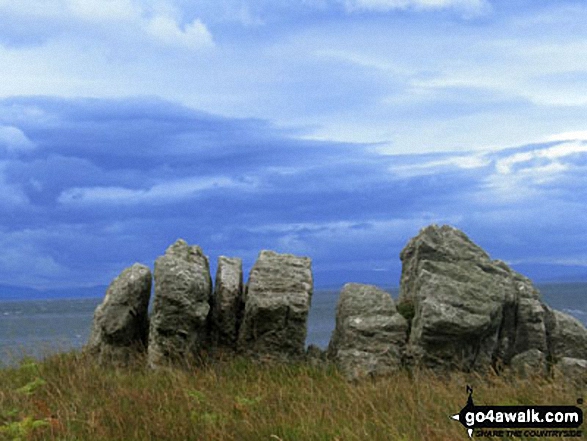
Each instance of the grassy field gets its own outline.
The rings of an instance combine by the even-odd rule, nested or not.
[[[511,383],[501,378],[455,375],[449,378],[440,378],[423,371],[411,375],[402,371],[390,377],[348,384],[333,367],[313,367],[306,365],[260,365],[239,358],[193,369],[150,371],[139,366],[122,370],[100,368],[78,352],[49,357],[41,362],[25,360],[18,367],[0,369],[0,439],[17,440],[329,440],[468,440],[464,426],[448,418],[466,405],[466,384],[474,386],[474,398],[477,405],[553,404],[574,405],[583,392],[548,380],[521,380]]]

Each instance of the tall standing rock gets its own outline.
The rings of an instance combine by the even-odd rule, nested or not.
[[[491,260],[487,253],[475,244],[462,232],[452,227],[432,225],[424,229],[405,246],[400,256],[403,263],[399,304],[412,306],[414,313],[409,340],[408,351],[415,361],[430,367],[444,367],[464,369],[485,369],[499,363],[508,364],[514,356],[534,350],[518,360],[547,360],[533,351],[547,352],[548,348],[544,306],[537,291],[528,279],[515,272],[502,262]]]
[[[184,240],[180,239],[167,249],[165,254],[155,261],[155,295],[149,335],[148,362],[151,367],[165,366],[171,363],[186,361],[196,357],[207,342],[208,337],[207,326],[207,319],[210,308],[211,280],[208,260],[199,246],[189,246]]]
[[[313,289],[313,280],[311,268],[311,258],[299,257],[289,254],[279,254],[272,251],[262,251],[251,271],[245,295],[245,305],[243,319],[239,332],[238,347],[239,352],[255,357],[285,360],[304,357],[305,351],[305,342],[307,331],[307,320]]]
[[[542,302],[540,294],[529,279],[510,269],[510,275],[516,296],[514,305],[506,304],[504,308],[505,314],[514,315],[511,311],[515,311],[516,324],[502,323],[502,331],[499,356],[504,360],[513,360],[515,357],[520,365],[519,360],[528,360],[527,366],[538,373],[547,371],[547,360],[550,350],[548,341],[547,328],[547,306]],[[502,336],[509,329],[509,335],[513,335],[513,344],[510,336],[505,341]]]
[[[328,357],[335,362],[347,378],[353,380],[368,376],[383,375],[395,371],[401,366],[408,325],[406,319],[398,313],[390,294],[374,286],[349,283],[344,286],[338,301],[336,317],[336,325],[328,349]]]
[[[242,319],[243,299],[243,284],[242,261],[240,258],[231,258],[220,255],[218,262],[211,314],[211,327],[212,339],[214,346],[235,351],[238,335],[238,330]]]
[[[146,351],[149,324],[148,319],[148,307],[151,290],[151,273],[148,267],[140,264],[135,264],[126,269],[112,281],[107,290],[103,301],[95,310],[91,333],[86,350],[97,358],[100,364],[127,365],[135,353]]]

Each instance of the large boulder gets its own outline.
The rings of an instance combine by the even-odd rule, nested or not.
[[[283,360],[302,359],[305,354],[305,342],[307,331],[307,320],[313,289],[313,278],[311,268],[311,258],[300,257],[289,254],[281,254],[265,250],[260,253],[256,262],[251,270],[244,298],[245,306],[237,344],[239,352],[257,358]]]
[[[406,319],[398,313],[390,294],[374,286],[351,283],[344,285],[338,301],[336,316],[336,325],[328,349],[328,357],[333,360],[347,379],[353,380],[368,376],[384,375],[396,370],[401,366],[403,350],[407,336],[408,324]]]
[[[490,367],[510,363],[513,357],[533,349],[546,353],[548,349],[546,326],[546,308],[541,302],[539,293],[528,279],[513,271],[503,262],[491,259],[485,251],[475,244],[462,232],[453,227],[432,225],[424,229],[405,246],[400,255],[403,264],[400,291],[399,306],[404,308],[408,306],[414,311],[407,351],[412,362],[435,368],[444,368],[470,370],[485,370]],[[532,358],[536,363],[547,358],[532,351]]]
[[[118,366],[123,366],[128,364],[136,353],[146,351],[149,325],[148,318],[148,308],[151,290],[151,273],[148,267],[137,263],[126,269],[112,281],[107,290],[103,301],[95,310],[90,336],[86,349],[89,353],[96,357],[101,364],[110,364]]]
[[[511,369],[517,376],[522,377],[545,376],[548,374],[548,369],[546,355],[544,352],[537,349],[531,349],[515,355],[511,360],[510,365]]]
[[[574,385],[579,386],[584,388],[587,384],[587,360],[568,357],[562,357],[556,364],[554,370],[555,378],[560,378]]]
[[[208,328],[207,324],[212,286],[208,260],[199,246],[189,246],[185,241],[180,239],[166,250],[165,254],[155,261],[155,296],[150,325],[148,355],[149,366],[155,368],[173,363],[190,361],[197,357],[208,342]]]
[[[231,258],[220,255],[218,262],[213,300],[211,307],[211,328],[213,346],[230,350],[236,350],[236,346],[240,324],[244,305],[243,300],[243,283],[242,260],[239,258]]]
[[[560,311],[547,308],[547,318],[546,323],[549,336],[549,342],[552,359],[555,363],[564,358],[582,359],[587,360],[587,330],[583,324],[577,319]]]

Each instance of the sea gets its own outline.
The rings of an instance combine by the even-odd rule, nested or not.
[[[18,300],[5,296],[0,291],[0,366],[13,366],[25,357],[38,359],[57,352],[81,349],[88,339],[94,310],[101,301],[101,297],[77,297],[42,299]],[[338,289],[327,289],[314,291],[308,322],[307,344],[314,344],[322,348],[327,346],[335,325],[335,311],[339,293]],[[555,283],[538,285],[544,301],[552,307],[574,316],[587,326],[587,283]],[[399,288],[386,288],[395,299],[399,293]]]

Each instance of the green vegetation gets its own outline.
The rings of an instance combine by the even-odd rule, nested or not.
[[[450,414],[459,412],[466,402],[466,384],[472,384],[476,404],[575,404],[581,393],[550,380],[518,380],[514,385],[501,378],[456,374],[449,377],[437,377],[428,372],[400,372],[390,377],[348,384],[333,367],[313,367],[306,365],[260,365],[240,358],[186,370],[167,370],[151,371],[142,367],[142,359],[132,368],[121,370],[101,368],[77,352],[50,357],[41,362],[25,361],[19,367],[0,369],[0,440],[252,440],[463,440],[468,439],[464,427],[449,418]]]
[[[415,315],[415,307],[414,303],[410,300],[406,300],[402,301],[397,304],[397,309],[400,314],[401,314],[410,324]]]

